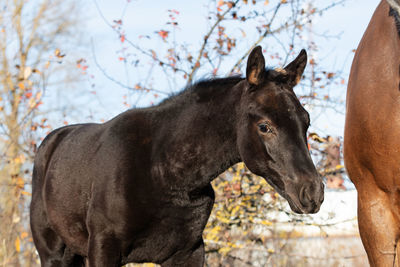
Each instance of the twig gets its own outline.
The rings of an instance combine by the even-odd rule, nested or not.
[[[175,72],[181,72],[187,75],[188,75],[188,72],[184,70],[171,65],[171,64],[165,62],[160,59],[152,53],[143,49],[139,46],[133,43],[130,39],[125,36],[125,41],[131,45],[134,48],[144,55],[150,57],[161,65],[163,66],[167,66],[170,68]],[[120,35],[121,33],[110,24],[107,20],[104,15],[101,11],[96,0],[93,0],[97,10],[99,14],[103,20],[106,24],[108,26],[115,32]]]
[[[188,77],[187,85],[190,85],[193,79],[193,77],[195,73],[200,66],[200,61],[209,39],[211,35],[215,29],[225,17],[227,13],[231,11],[237,4],[240,1],[236,0],[225,12],[220,15],[217,16],[217,20],[215,22],[211,27],[207,34],[205,35],[203,43],[198,55],[196,61],[192,70]]]
[[[123,83],[115,79],[106,72],[106,70],[101,67],[97,60],[94,47],[93,40],[91,42],[92,53],[94,61],[96,66],[102,73],[106,78],[122,87],[130,90],[134,90],[134,88]],[[145,88],[141,88],[137,90],[139,90],[156,92],[157,93],[165,95],[169,95],[166,92],[155,89]]]
[[[269,22],[266,26],[266,30],[252,46],[249,50],[247,50],[245,54],[240,58],[232,68],[229,73],[229,74],[233,74],[235,70],[236,69],[240,66],[244,59],[249,55],[253,48],[259,44],[270,32],[271,34],[270,28],[272,24],[276,17],[276,15],[281,6],[281,1],[276,7],[272,16]]]

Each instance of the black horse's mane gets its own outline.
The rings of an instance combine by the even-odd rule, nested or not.
[[[220,78],[202,79],[192,84],[185,87],[184,89],[177,93],[172,95],[161,102],[158,106],[162,106],[167,104],[171,104],[179,102],[184,102],[188,103],[194,101],[201,102],[214,96],[220,92],[220,93],[227,89],[231,88],[244,79],[241,75]]]
[[[232,76],[220,78],[202,79],[192,84],[185,87],[184,89],[177,93],[172,95],[161,102],[158,106],[162,106],[166,104],[181,103],[189,103],[193,101],[202,102],[216,96],[221,95],[228,90],[244,79],[241,75]],[[286,75],[282,74],[282,73],[271,68],[266,68],[266,77],[270,77],[277,81],[285,80]]]

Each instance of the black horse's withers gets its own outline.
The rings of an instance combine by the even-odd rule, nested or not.
[[[250,54],[247,67],[246,78],[234,77],[201,81],[155,107],[130,110],[103,124],[84,124],[67,126],[54,131],[42,142],[35,159],[31,213],[31,226],[34,240],[43,266],[83,266],[85,257],[90,266],[116,266],[130,262],[154,262],[166,266],[202,266],[204,262],[204,250],[202,234],[214,202],[214,194],[210,182],[233,164],[243,160],[251,171],[264,177],[287,200],[294,211],[300,213],[313,213],[318,211],[323,199],[323,184],[314,167],[307,146],[306,132],[309,125],[308,113],[302,107],[293,91],[305,68],[307,58],[304,51],[283,70],[266,70],[261,48],[257,47]]]

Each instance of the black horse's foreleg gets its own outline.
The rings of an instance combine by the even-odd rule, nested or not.
[[[115,237],[113,233],[108,233],[104,232],[96,235],[89,238],[88,259],[88,267],[107,267],[120,266],[121,255],[120,250],[120,245],[119,247],[120,242]]]

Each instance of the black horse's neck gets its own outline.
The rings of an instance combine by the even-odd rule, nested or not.
[[[158,140],[153,151],[156,156],[157,165],[162,164],[163,172],[167,172],[169,176],[182,178],[193,188],[204,186],[230,166],[240,161],[236,143],[236,132],[237,114],[243,86],[240,82],[242,78],[227,78],[202,82],[186,90],[179,95],[169,99],[157,107],[158,132],[154,140]],[[155,149],[165,152],[160,155]],[[166,132],[166,128],[171,129]]]

